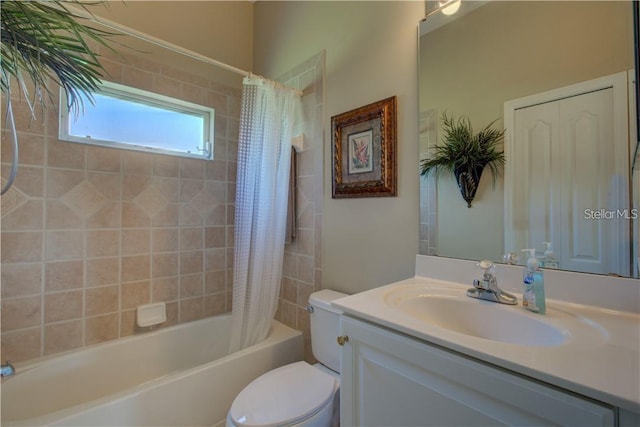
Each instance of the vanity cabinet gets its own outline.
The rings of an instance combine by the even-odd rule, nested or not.
[[[546,426],[613,426],[617,423],[615,408],[530,379],[448,350],[345,315],[341,321],[342,335],[348,337],[341,348],[341,423],[342,427],[357,426]]]

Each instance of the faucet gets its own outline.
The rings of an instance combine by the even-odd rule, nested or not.
[[[495,269],[493,262],[486,260],[482,260],[477,265],[480,269],[484,270],[481,279],[475,279],[473,282],[473,288],[468,289],[466,294],[470,297],[503,304],[513,305],[517,305],[517,298],[513,295],[502,290],[498,287]]]
[[[5,363],[0,365],[0,377],[5,378],[3,377],[14,375],[15,373],[15,369],[8,360]]]

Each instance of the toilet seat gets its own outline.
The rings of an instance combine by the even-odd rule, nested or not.
[[[270,427],[294,424],[311,416],[318,412],[332,400],[336,386],[336,380],[330,375],[304,362],[297,362],[270,371],[256,379],[243,389],[233,402],[229,415],[235,425],[245,427]]]

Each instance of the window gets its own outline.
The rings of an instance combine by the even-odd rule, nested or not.
[[[207,159],[213,159],[214,109],[126,86],[109,82],[103,82],[98,92],[93,95],[94,102],[84,98],[84,111],[77,115],[71,114],[67,111],[63,90],[61,92],[59,138],[67,141],[127,149]]]

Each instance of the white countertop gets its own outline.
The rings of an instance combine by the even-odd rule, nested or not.
[[[458,290],[462,296],[470,286],[458,283],[416,276],[412,278],[336,300],[332,304],[342,309],[347,314],[478,359],[633,412],[640,413],[640,314],[575,304],[547,298],[547,314],[543,315],[528,312],[521,305],[513,306],[496,305],[499,309],[520,310],[535,319],[539,319],[543,316],[547,322],[561,324],[568,316],[578,319],[598,331],[594,339],[584,340],[585,335],[571,338],[565,343],[555,346],[529,346],[484,339],[446,329],[403,313],[385,302],[389,291],[401,286],[447,288],[449,292]]]

